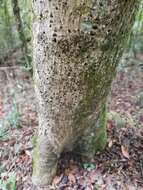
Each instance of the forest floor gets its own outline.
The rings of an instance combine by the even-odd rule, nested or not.
[[[111,97],[109,102],[108,123],[107,127],[108,131],[108,141],[106,149],[103,153],[98,153],[90,163],[80,163],[77,158],[70,153],[61,158],[57,175],[54,179],[50,189],[67,190],[139,190],[143,189],[143,70],[136,64],[134,64],[134,60],[127,60],[130,64],[126,67],[119,69],[116,79],[113,83]],[[0,190],[30,190],[34,189],[31,182],[32,166],[33,136],[38,124],[36,108],[36,101],[34,97],[33,82],[30,74],[20,66],[16,64],[11,64],[11,66],[7,64],[0,66],[0,164]],[[12,58],[9,62],[14,62]]]

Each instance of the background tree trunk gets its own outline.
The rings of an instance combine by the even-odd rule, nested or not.
[[[21,17],[20,12],[20,10],[18,0],[12,0],[13,14],[14,14],[17,27],[17,29],[19,36],[20,41],[21,39],[22,46],[22,50],[25,57],[25,59],[28,53],[27,41],[24,33],[24,30]]]
[[[33,3],[34,8],[33,41],[34,47],[33,52],[34,72],[35,88],[39,106],[39,125],[37,143],[33,157],[33,182],[39,186],[46,187],[51,181],[53,176],[55,175],[57,162],[61,152],[69,150],[76,150],[83,160],[87,160],[92,158],[97,150],[104,148],[106,143],[106,105],[107,97],[110,91],[111,83],[116,72],[117,63],[122,54],[126,39],[129,35],[132,26],[134,22],[135,14],[139,4],[139,0],[130,0],[124,1],[115,0],[111,1],[101,0],[96,1],[88,0],[61,0],[38,0]]]
[[[10,43],[11,48],[12,47],[14,42],[13,39],[12,31],[12,27],[11,20],[8,8],[8,4],[6,0],[4,2],[4,14],[5,28],[5,32],[6,36],[5,34],[7,41],[11,42]]]

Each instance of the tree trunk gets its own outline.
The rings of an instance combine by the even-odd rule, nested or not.
[[[18,0],[12,0],[12,3],[13,13],[15,17],[16,24],[18,33],[19,34],[19,38],[22,44],[22,50],[25,57],[25,60],[28,53],[27,41],[24,33],[24,30],[21,17],[20,12],[20,10]]]
[[[39,106],[39,124],[37,142],[33,157],[33,181],[37,186],[46,187],[51,181],[56,171],[57,161],[62,151],[75,150],[81,156],[83,160],[88,160],[92,158],[97,150],[103,149],[106,144],[106,105],[107,97],[110,91],[111,83],[116,72],[117,63],[122,54],[126,39],[129,35],[132,26],[134,22],[135,14],[138,8],[139,0],[114,0],[110,1],[104,0],[53,0],[39,0],[33,1],[34,15],[33,33],[34,47],[33,51],[34,73],[35,88]]]
[[[6,0],[2,3],[4,3],[4,17],[5,31],[5,36],[6,42],[8,45],[9,43],[8,48],[12,48],[13,46],[14,41],[13,38],[12,27],[11,20],[8,7],[8,2]]]

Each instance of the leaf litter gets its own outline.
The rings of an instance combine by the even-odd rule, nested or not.
[[[48,189],[69,190],[139,190],[143,189],[143,111],[141,95],[143,91],[143,71],[138,72],[134,69],[132,73],[130,68],[125,71],[119,71],[116,79],[113,84],[112,88],[111,99],[109,105],[109,113],[107,129],[108,131],[108,143],[104,152],[96,154],[94,159],[89,163],[82,163],[73,153],[67,153],[60,158],[57,174],[54,178],[52,184]],[[15,69],[9,68],[5,73],[11,77],[16,77],[11,81],[11,85],[7,80],[7,85],[0,83],[1,92],[0,93],[0,120],[5,117],[8,111],[12,106],[12,99],[11,90],[15,91],[16,100],[19,107],[21,116],[20,119],[20,128],[18,127],[13,128],[6,125],[6,131],[8,135],[0,139],[0,167],[1,181],[3,176],[5,180],[8,180],[11,173],[14,173],[16,182],[16,190],[37,190],[32,184],[31,178],[32,172],[32,153],[34,146],[32,142],[32,139],[38,125],[34,92],[30,75],[28,74],[20,68]],[[15,184],[14,180],[11,184]],[[0,135],[4,135],[2,132]]]

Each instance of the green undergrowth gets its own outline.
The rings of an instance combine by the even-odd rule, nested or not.
[[[1,174],[0,185],[0,189],[3,190],[16,190],[16,177],[14,173],[11,173],[7,174]]]

